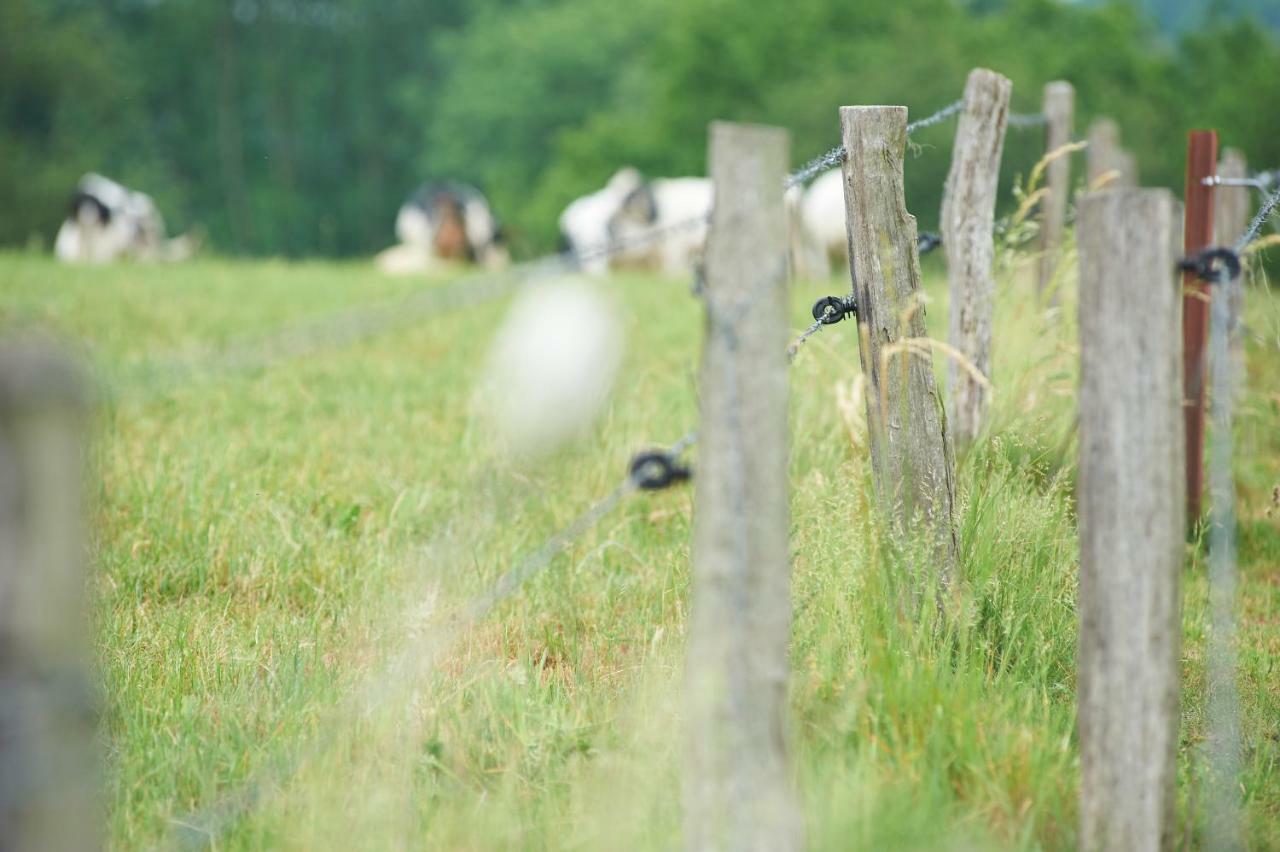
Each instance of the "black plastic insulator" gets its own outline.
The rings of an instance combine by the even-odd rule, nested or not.
[[[824,324],[835,324],[852,315],[856,315],[857,309],[855,298],[851,295],[848,296],[827,296],[820,299],[813,305],[812,312],[813,319]]]
[[[917,238],[917,250],[919,255],[927,254],[942,245],[942,238],[939,234],[932,232],[920,232]]]
[[[1199,279],[1212,283],[1224,280],[1233,280],[1239,276],[1242,268],[1239,255],[1232,249],[1224,247],[1211,247],[1203,250],[1179,261],[1178,266],[1180,270],[1193,272]]]
[[[652,450],[639,453],[632,459],[629,470],[629,475],[637,487],[642,490],[659,490],[667,488],[676,483],[689,480],[692,474],[691,470],[677,461],[670,453],[660,450]]]

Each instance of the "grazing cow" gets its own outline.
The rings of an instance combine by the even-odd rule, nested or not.
[[[830,269],[848,265],[848,248],[842,170],[837,168],[823,173],[811,184],[799,204],[799,224],[808,252],[814,258],[812,266],[816,274],[825,269],[825,275],[830,276]]]
[[[71,200],[70,209],[57,235],[54,249],[56,258],[69,263],[104,263],[127,258],[146,261],[183,261],[194,253],[195,242],[189,235],[167,240],[163,220],[153,200],[145,194],[130,190],[116,182],[90,172],[82,177]]]
[[[442,263],[472,263],[491,268],[502,268],[509,261],[500,226],[483,194],[474,187],[456,182],[425,183],[398,210],[395,228],[400,244],[384,251],[377,258],[378,265],[385,271],[396,273],[420,272]]]
[[[705,246],[714,199],[712,182],[706,178],[685,177],[650,181],[633,190],[610,220],[608,230],[611,239],[626,248],[620,253],[621,263],[657,269],[662,275],[674,276],[688,274],[692,267],[702,256]]]
[[[611,224],[626,202],[643,189],[645,184],[640,172],[633,168],[623,168],[613,175],[604,188],[570,203],[559,217],[559,226],[563,244],[567,252],[571,253],[582,270],[592,275],[603,275],[610,267]]]

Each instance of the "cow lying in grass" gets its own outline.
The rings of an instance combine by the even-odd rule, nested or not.
[[[490,268],[502,268],[509,260],[499,224],[483,194],[472,186],[455,182],[433,182],[422,185],[399,209],[395,227],[399,243],[378,255],[376,262],[386,272],[401,274],[426,271],[436,267],[457,264],[474,264]]]
[[[53,252],[59,260],[70,263],[105,263],[125,259],[148,261],[179,261],[191,257],[196,247],[194,239],[189,236],[167,239],[162,218],[151,196],[127,188],[98,174],[88,173],[81,178],[72,197],[68,214],[57,235]]]

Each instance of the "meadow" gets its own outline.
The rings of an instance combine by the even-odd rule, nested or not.
[[[398,300],[449,281],[383,278],[367,264],[203,259],[184,266],[62,267],[34,254],[0,254],[0,323],[48,329],[75,343],[100,391],[90,456],[92,614],[102,703],[103,799],[110,848],[668,849],[679,846],[682,664],[688,600],[691,487],[631,495],[553,559],[548,568],[471,630],[459,626],[458,608],[622,480],[632,452],[670,443],[695,424],[702,313],[686,282],[622,274],[601,284],[624,316],[627,354],[605,413],[580,442],[536,463],[506,458],[478,410],[477,386],[504,301],[439,312],[358,340],[265,362],[236,362],[220,353],[309,318]],[[793,624],[791,710],[795,769],[812,849],[1071,849],[1076,839],[1074,401],[1078,356],[1070,262],[1059,309],[1035,300],[1027,256],[1006,255],[999,276],[992,428],[959,463],[963,560],[955,624],[930,631],[904,605],[902,562],[883,536],[869,478],[854,324],[832,325],[801,348],[791,373]],[[1240,566],[1239,680],[1245,715],[1244,793],[1252,848],[1280,848],[1280,299],[1259,279],[1247,289],[1247,376],[1236,423]],[[1207,598],[1204,543],[1193,535],[1185,552],[1178,846],[1202,843],[1200,786]],[[946,337],[946,284],[938,258],[926,264],[930,334]],[[815,297],[849,289],[844,280],[793,285],[794,330],[804,329]]]

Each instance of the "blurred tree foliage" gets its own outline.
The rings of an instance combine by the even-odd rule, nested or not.
[[[557,213],[568,200],[601,184],[619,165],[634,164],[653,175],[704,173],[706,122],[714,118],[766,122],[792,128],[796,163],[836,142],[836,107],[843,103],[906,103],[917,118],[955,99],[971,66],[989,66],[1013,78],[1015,110],[1034,113],[1044,81],[1067,78],[1077,86],[1080,133],[1094,115],[1113,115],[1138,156],[1143,183],[1181,188],[1185,130],[1214,125],[1259,168],[1280,163],[1280,45],[1264,25],[1231,14],[1245,0],[1214,0],[1204,24],[1172,40],[1137,3],[1087,4],[1040,0],[797,0],[775,5],[743,0],[135,0],[3,0],[0,4],[0,194],[0,244],[51,238],[78,174],[96,169],[154,194],[175,230],[199,224],[218,250],[287,256],[368,254],[390,243],[396,207],[418,182],[431,176],[470,180],[487,190],[523,252],[553,245]],[[950,125],[920,133],[921,152],[908,161],[908,201],[927,228],[936,221],[951,136]],[[1013,131],[1006,152],[1007,179],[1028,170],[1042,150],[1038,131]],[[1267,15],[1275,0],[1254,0],[1256,10]]]

